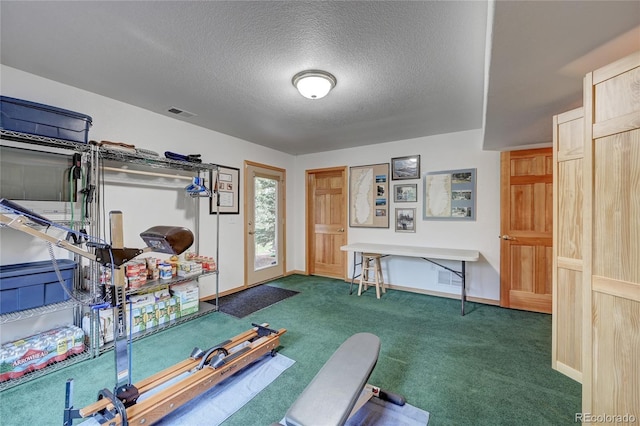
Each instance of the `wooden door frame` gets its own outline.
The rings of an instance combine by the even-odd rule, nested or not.
[[[283,239],[281,248],[282,252],[283,274],[287,275],[286,258],[286,222],[286,169],[281,168],[261,163],[245,160],[243,165],[244,183],[244,196],[243,200],[244,218],[244,236],[243,234],[245,252],[244,261],[244,288],[248,288],[248,265],[246,257],[246,250],[248,246],[248,239],[247,202],[247,198],[249,181],[253,182],[253,179],[249,179],[247,168],[249,166],[257,167],[274,171],[282,174],[282,215]],[[262,282],[251,284],[252,287],[263,283]]]
[[[306,240],[305,247],[305,275],[310,275],[310,273],[313,249],[312,244],[314,230],[312,226],[314,222],[311,216],[314,212],[310,207],[313,199],[310,189],[310,180],[311,176],[320,173],[336,171],[343,172],[344,179],[343,180],[343,206],[348,206],[347,202],[348,184],[348,166],[337,166],[328,168],[310,169],[305,171],[305,236]],[[348,267],[347,252],[343,252],[345,257],[343,274],[344,280],[347,280]],[[348,214],[348,207],[344,216],[345,229],[348,230],[347,222]],[[346,237],[348,244],[348,231]]]

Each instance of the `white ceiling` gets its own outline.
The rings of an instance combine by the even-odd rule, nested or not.
[[[551,116],[581,104],[583,74],[640,48],[640,1],[565,2],[479,1],[211,1],[164,1],[160,2],[124,1],[0,1],[0,59],[3,64],[169,116],[168,109],[174,107],[196,114],[193,118],[176,118],[291,154],[303,154],[486,127],[484,148],[500,150],[527,144],[550,143],[552,134]],[[311,101],[300,96],[290,82],[294,74],[305,69],[323,69],[337,76],[337,86],[326,98]],[[488,22],[490,45],[486,41]]]

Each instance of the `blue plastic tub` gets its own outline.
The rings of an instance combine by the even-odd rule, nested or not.
[[[56,274],[52,261],[35,262],[0,266],[0,314],[4,314],[22,310],[35,308],[50,304],[66,301],[70,298],[61,285]],[[60,259],[57,263],[66,288],[70,293],[73,288],[73,278],[77,263],[67,259]]]
[[[10,97],[0,96],[0,128],[7,130],[83,143],[88,143],[88,132],[93,120],[90,116],[55,107]]]

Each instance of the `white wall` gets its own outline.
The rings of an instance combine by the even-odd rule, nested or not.
[[[186,154],[202,154],[203,161],[242,169],[244,159],[287,169],[287,217],[293,217],[295,213],[295,157],[242,140],[152,112],[102,96],[49,80],[2,65],[0,77],[2,95],[51,105],[89,115],[94,120],[89,135],[90,139],[98,141],[104,140],[128,143],[163,154],[166,150]],[[145,247],[138,234],[153,225],[181,225],[193,229],[194,210],[190,200],[181,190],[175,189],[177,185],[186,186],[187,182],[166,182],[166,186],[174,187],[162,189],[165,183],[161,178],[156,186],[115,183],[111,179],[105,190],[104,206],[106,211],[119,210],[124,212],[125,246],[130,247]],[[236,288],[244,284],[243,210],[241,205],[240,215],[220,215],[220,291]],[[30,246],[34,239],[10,229],[1,229],[0,234],[2,241],[0,258],[3,264],[48,259],[46,252],[38,253],[38,247],[44,250],[44,244]],[[215,248],[215,216],[209,214],[208,200],[201,198],[200,213],[200,252],[204,255],[213,255]],[[295,252],[295,232],[288,231],[287,236],[287,265],[293,265]],[[212,295],[215,289],[215,280],[212,276],[201,279],[201,296]],[[134,178],[128,174],[127,179],[136,182]],[[241,171],[241,191],[244,183]],[[14,250],[16,244],[22,250]],[[24,255],[23,249],[28,251],[28,256]]]
[[[499,300],[499,154],[481,150],[482,130],[462,132],[301,156],[296,157],[95,94],[49,80],[2,65],[0,74],[1,94],[77,111],[93,117],[90,139],[125,142],[161,153],[167,150],[186,154],[201,153],[203,161],[241,168],[245,159],[287,169],[287,270],[305,270],[304,172],[308,169],[345,165],[350,166],[389,162],[392,157],[421,154],[421,172],[469,168],[477,168],[477,212],[475,222],[422,221],[422,180],[408,181],[418,183],[419,199],[414,205],[419,213],[416,234],[395,233],[393,229],[348,228],[349,242],[379,242],[477,249],[481,252],[481,261],[468,267],[468,291],[470,296]],[[132,247],[142,247],[138,233],[155,224],[193,226],[193,210],[181,191],[111,182],[105,190],[105,209],[124,211],[125,245]],[[220,290],[225,291],[243,285],[243,216],[241,207],[239,215],[221,215]],[[436,285],[436,270],[423,261],[396,258],[386,272],[392,284],[459,294],[459,288]],[[34,250],[17,231],[2,229],[1,264],[33,259]],[[208,214],[208,202],[201,201],[201,254],[214,253],[215,223],[214,216]],[[202,296],[211,295],[214,290],[214,279],[207,277],[202,280]],[[14,243],[28,251],[30,259],[20,259],[21,251],[11,250],[7,253],[6,247],[16,247]],[[41,258],[49,258],[44,251]],[[168,181],[167,186],[177,185]]]
[[[307,155],[297,157],[296,180],[303,183],[305,170],[337,166],[355,166],[390,162],[391,158],[419,154],[421,158],[421,173],[433,171],[476,168],[476,181],[477,209],[475,221],[422,221],[423,179],[417,180],[389,181],[389,190],[392,194],[393,185],[400,183],[418,183],[418,203],[394,204],[391,196],[389,229],[348,228],[348,243],[366,242],[480,250],[481,261],[467,264],[467,295],[499,301],[500,288],[499,277],[500,248],[498,237],[499,233],[500,153],[491,151],[482,151],[482,130],[461,132]],[[390,284],[419,289],[460,295],[460,286],[438,285],[437,278],[439,268],[421,260],[395,257],[382,259],[385,278]],[[416,207],[416,233],[395,233],[393,223],[395,207]],[[296,269],[304,270],[305,224],[304,209],[297,209],[295,224]],[[305,198],[305,188],[301,185],[296,188],[294,196],[298,206]],[[448,266],[459,270],[460,262],[443,262]],[[353,261],[349,256],[349,272]]]

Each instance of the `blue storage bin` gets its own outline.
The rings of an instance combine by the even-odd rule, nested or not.
[[[0,96],[0,128],[7,130],[83,143],[88,143],[88,132],[93,120],[90,116],[55,107],[10,97]]]
[[[65,301],[70,298],[61,285],[51,261],[35,262],[0,266],[0,315],[18,311],[40,307],[46,305]],[[67,259],[60,259],[57,263],[66,288],[70,293],[73,289],[73,278],[77,263]]]

